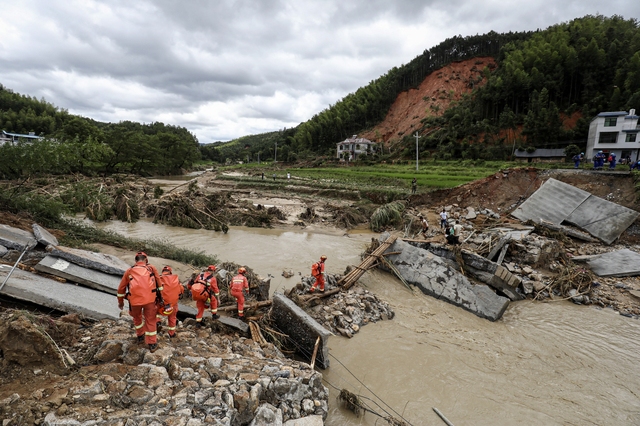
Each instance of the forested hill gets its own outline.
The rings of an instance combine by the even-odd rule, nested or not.
[[[159,123],[143,124],[130,121],[115,123],[104,123],[72,114],[45,101],[16,93],[0,85],[0,129],[13,133],[26,134],[32,132],[47,139],[33,143],[5,144],[0,146],[0,178],[10,178],[38,173],[80,173],[84,174],[126,172],[141,174],[166,174],[179,173],[184,168],[188,168],[200,158],[198,140],[186,128]]]
[[[600,111],[640,108],[640,32],[637,20],[618,17],[586,16],[539,31],[501,34],[493,32],[483,35],[453,37],[424,52],[409,63],[393,69],[291,130],[265,134],[271,141],[264,144],[261,135],[253,135],[249,143],[239,144],[238,160],[260,153],[263,159],[274,155],[274,139],[278,140],[278,148],[286,147],[289,158],[277,156],[283,160],[314,158],[317,154],[333,155],[336,143],[352,135],[371,129],[383,120],[399,93],[417,87],[428,75],[450,63],[473,58],[492,56],[498,66],[483,71],[481,80],[474,82],[468,93],[445,109],[422,120],[421,150],[435,151],[444,158],[507,158],[512,152],[511,146],[554,147],[585,141],[589,119]],[[415,141],[407,134],[402,141],[378,141],[395,143],[395,155],[402,155]],[[572,128],[562,127],[562,119],[569,116],[582,117]]]

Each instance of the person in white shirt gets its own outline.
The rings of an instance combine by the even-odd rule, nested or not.
[[[441,214],[440,212],[441,224],[441,228],[446,228],[447,224],[448,214],[443,207]]]

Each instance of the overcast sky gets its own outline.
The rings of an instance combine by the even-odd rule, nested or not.
[[[628,0],[591,0],[569,1],[547,0],[509,1],[484,0],[198,0],[0,0],[2,19],[0,34],[0,84],[17,92],[46,100],[72,113],[107,122],[129,120],[147,123],[157,121],[186,127],[205,143],[295,126],[396,66],[406,63],[427,49],[452,36],[540,29],[589,14],[619,15],[625,18],[640,17],[640,2]]]

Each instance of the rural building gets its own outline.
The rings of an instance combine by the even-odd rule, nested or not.
[[[343,161],[355,161],[360,156],[372,153],[375,147],[376,143],[364,138],[358,138],[356,134],[349,138],[348,138],[341,142],[337,143],[337,158]]]
[[[566,158],[565,154],[564,149],[537,149],[530,153],[526,151],[522,150],[515,150],[515,160],[521,162],[564,162]]]
[[[640,130],[638,126],[638,116],[635,109],[631,109],[628,114],[626,111],[608,112],[602,112],[593,119],[590,124],[586,150],[584,155],[588,159],[592,159],[595,154],[601,150],[607,155],[614,152],[619,160],[630,156],[632,161],[636,161],[640,159],[640,137],[637,135]]]
[[[7,142],[14,143],[18,142],[20,140],[36,140],[43,138],[39,136],[36,136],[34,132],[30,132],[29,134],[10,133],[3,130],[0,136],[0,146]]]

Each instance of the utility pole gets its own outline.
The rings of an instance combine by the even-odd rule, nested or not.
[[[258,164],[260,164],[260,153],[258,153]]]
[[[420,136],[419,135],[417,130],[414,136],[416,139],[416,171],[418,171],[419,167],[419,157],[418,144]]]
[[[276,140],[275,145],[274,161],[275,162],[277,162],[277,142]]]

